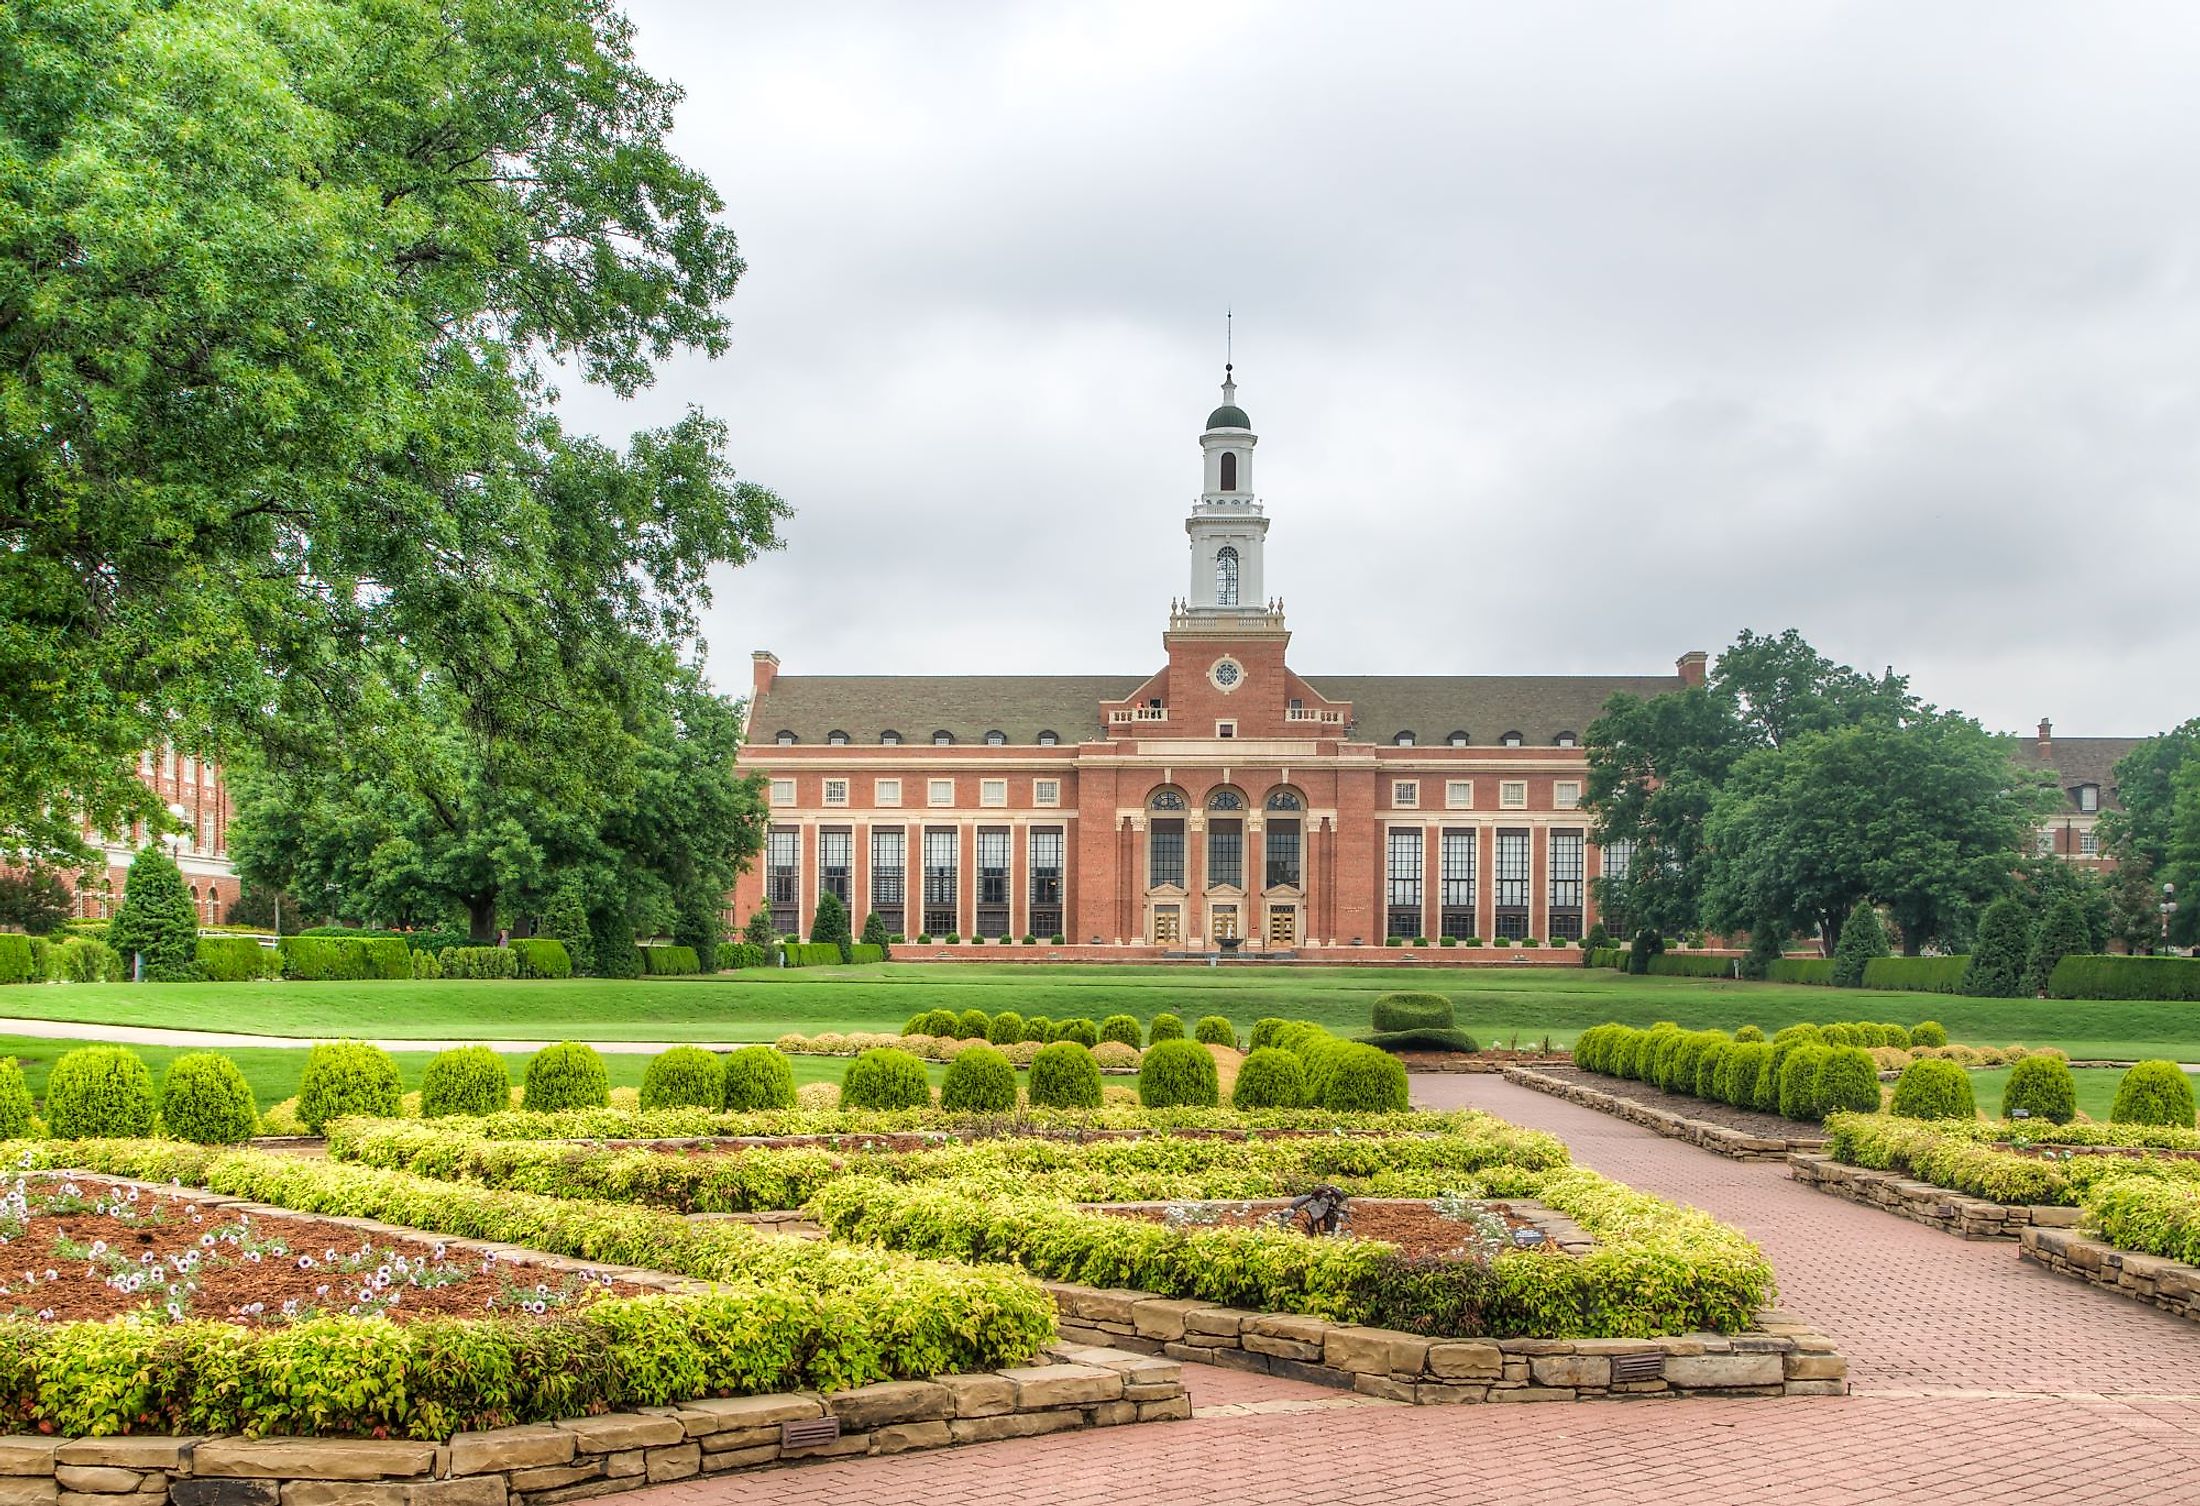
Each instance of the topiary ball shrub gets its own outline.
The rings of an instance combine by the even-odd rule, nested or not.
[[[478,1116],[505,1111],[510,1107],[510,1076],[503,1057],[487,1045],[476,1045],[445,1050],[431,1059],[422,1077],[421,1110],[424,1119],[457,1115]]]
[[[1734,1041],[1739,1044],[1763,1043],[1766,1039],[1765,1032],[1756,1024],[1745,1024],[1734,1032]]]
[[[1193,1027],[1193,1039],[1199,1043],[1225,1046],[1235,1049],[1238,1043],[1234,1027],[1227,1018],[1217,1015],[1207,1015],[1200,1018]]]
[[[1909,1027],[1909,1044],[1914,1047],[1945,1047],[1949,1043],[1946,1030],[1939,1022],[1927,1020]]]
[[[1808,1043],[1797,1045],[1788,1052],[1780,1067],[1777,1110],[1783,1117],[1806,1122],[1823,1117],[1817,1098],[1819,1072],[1835,1048]]]
[[[750,1111],[795,1108],[797,1093],[790,1060],[771,1046],[753,1045],[729,1053],[723,1064],[723,1107],[729,1110]]]
[[[309,1049],[298,1092],[298,1117],[309,1133],[319,1134],[331,1119],[353,1116],[391,1118],[401,1113],[403,1091],[398,1069],[389,1053],[369,1043],[353,1041],[323,1042]]]
[[[2121,1078],[2110,1114],[2110,1122],[2173,1126],[2188,1129],[2195,1126],[2195,1096],[2189,1075],[2173,1062],[2165,1060],[2148,1060],[2137,1063]],[[2027,1058],[2026,1066],[2038,1058]]]
[[[1026,1017],[1022,1039],[1026,1042],[1045,1044],[1052,1038],[1053,1024],[1050,1018],[1042,1015],[1034,1015]]]
[[[153,1082],[145,1063],[128,1049],[110,1046],[78,1048],[63,1055],[52,1069],[47,1082],[46,1115],[50,1135],[57,1139],[146,1137],[152,1131],[155,1113]]]
[[[579,1108],[599,1108],[608,1106],[609,1088],[607,1068],[600,1055],[584,1042],[562,1042],[540,1050],[529,1059],[523,1083],[523,1107],[529,1111],[548,1112]]]
[[[1102,1101],[1102,1084],[1099,1066],[1091,1051],[1075,1041],[1058,1041],[1041,1049],[1034,1058],[1029,1069],[1028,1096],[1033,1107],[1082,1109],[1099,1107]]]
[[[918,1015],[913,1023],[919,1027],[903,1033],[928,1035],[939,1038],[955,1038],[960,1024],[957,1013],[943,1008],[935,1008]]]
[[[1316,1106],[1327,1111],[1347,1113],[1404,1112],[1408,1106],[1408,1080],[1404,1066],[1394,1057],[1377,1048],[1357,1043],[1343,1043],[1324,1060]]]
[[[1155,1016],[1148,1029],[1147,1038],[1148,1044],[1171,1040],[1183,1040],[1186,1036],[1186,1030],[1181,1017],[1173,1013],[1164,1012]]]
[[[1897,1024],[1888,1023],[1880,1025],[1884,1037],[1883,1044],[1889,1046],[1905,1050],[1909,1049],[1913,1043],[1911,1031],[1907,1027]]]
[[[1840,1112],[1877,1113],[1881,1104],[1881,1092],[1876,1065],[1867,1049],[1859,1046],[1831,1048],[1819,1068],[1814,1093],[1819,1116]]]
[[[1967,1071],[1953,1062],[1936,1058],[1914,1060],[1903,1072],[1896,1085],[1888,1110],[1896,1116],[1925,1120],[1968,1120],[1976,1117],[1975,1099]]]
[[[651,1058],[640,1087],[639,1101],[642,1111],[662,1108],[695,1107],[716,1110],[723,1104],[725,1093],[724,1066],[717,1054],[696,1046],[676,1046]]]
[[[1115,1042],[1138,1048],[1143,1041],[1143,1033],[1137,1019],[1127,1014],[1114,1014],[1104,1018],[1098,1026],[1098,1040],[1104,1042]]]
[[[31,1131],[34,1108],[33,1101],[20,1067],[14,1057],[0,1058],[0,1139],[26,1138]]]
[[[2076,1082],[2065,1060],[2043,1055],[2032,1055],[2018,1062],[2011,1070],[2003,1090],[2001,1114],[2004,1119],[2013,1118],[2020,1110],[2029,1118],[2044,1119],[2057,1124],[2069,1124],[2076,1116]]]
[[[849,1109],[893,1110],[931,1107],[932,1094],[923,1063],[915,1056],[894,1048],[874,1048],[859,1055],[846,1069],[841,1086],[841,1107]]]
[[[1257,1050],[1278,1045],[1280,1033],[1292,1022],[1285,1019],[1274,1017],[1263,1017],[1257,1021],[1249,1038],[1248,1050]]]
[[[1389,992],[1378,996],[1372,1006],[1372,1029],[1377,1033],[1419,1030],[1445,1030],[1457,1028],[1452,1001],[1446,996],[1428,992]]]
[[[1726,1058],[1735,1047],[1731,1040],[1719,1039],[1706,1046],[1697,1058],[1693,1096],[1710,1101],[1717,1101],[1720,1097],[1716,1086]]]
[[[1756,1086],[1774,1049],[1764,1041],[1746,1042],[1737,1041],[1727,1052],[1720,1065],[1717,1097],[1730,1105],[1745,1109],[1754,1108]]]
[[[983,1040],[987,1039],[990,1026],[990,1017],[983,1010],[972,1008],[960,1013],[956,1018],[954,1029],[950,1032],[955,1038]]]
[[[1016,1071],[1008,1057],[990,1045],[962,1051],[948,1066],[940,1096],[940,1107],[947,1112],[970,1113],[1006,1113],[1016,1108],[1017,1094]]]
[[[1265,1046],[1250,1053],[1240,1066],[1231,1094],[1231,1108],[1241,1111],[1261,1109],[1295,1109],[1309,1106],[1305,1071],[1296,1054],[1271,1046]]]
[[[986,1039],[994,1045],[1005,1045],[1018,1043],[1023,1040],[1025,1023],[1021,1014],[1015,1011],[1002,1011],[992,1017]]]
[[[1051,1039],[1055,1041],[1070,1041],[1090,1049],[1099,1043],[1097,1025],[1090,1019],[1081,1017],[1064,1020],[1052,1028]]]
[[[1218,1073],[1214,1060],[1205,1046],[1179,1038],[1166,1038],[1146,1049],[1138,1074],[1138,1093],[1140,1105],[1147,1108],[1190,1107],[1216,1107],[1219,1103]]]
[[[258,1110],[251,1088],[235,1062],[218,1052],[193,1052],[172,1061],[162,1082],[159,1113],[163,1130],[171,1137],[209,1145],[236,1145],[252,1138],[258,1126]]]

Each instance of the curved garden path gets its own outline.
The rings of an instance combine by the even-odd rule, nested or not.
[[[1732,1162],[1488,1075],[1415,1078],[1416,1100],[1432,1107],[1479,1106],[1564,1137],[1580,1162],[1642,1188],[1697,1205],[1748,1230],[1773,1258],[1785,1304],[1836,1338],[1851,1364],[1851,1397],[1417,1408],[1368,1402],[1320,1388],[1218,1370],[1191,1374],[1196,1416],[1190,1421],[771,1471],[741,1479],[693,1480],[626,1497],[638,1506],[841,1506],[862,1501],[967,1506],[1031,1503],[1306,1503],[1310,1506],[1496,1506],[1727,1506],[1727,1502],[1879,1506],[1883,1503],[2150,1502],[2200,1499],[2200,1333],[2193,1325],[2020,1264],[2013,1245],[1966,1242],[1793,1184],[1778,1164]]]

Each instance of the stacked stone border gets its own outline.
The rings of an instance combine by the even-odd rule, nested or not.
[[[1819,1154],[1796,1154],[1788,1158],[1793,1179],[1822,1193],[1864,1204],[1968,1240],[2016,1240],[2028,1228],[2066,1230],[2075,1228],[2082,1212],[2077,1207],[2056,1205],[2006,1205],[1974,1197],[1892,1172],[1849,1165]]]
[[[2157,1256],[2125,1251],[2066,1228],[2027,1227],[2019,1231],[2020,1257],[2037,1263],[2045,1269],[2155,1307],[2200,1324],[2200,1267]]]
[[[1833,1341],[1784,1311],[1765,1311],[1750,1330],[1731,1335],[1701,1334],[1645,1339],[1444,1339],[1289,1314],[1264,1314],[1134,1290],[1046,1283],[1056,1302],[1063,1336],[1111,1347],[1344,1388],[1378,1398],[1418,1405],[1595,1400],[1634,1396],[1786,1396],[1846,1394],[1847,1368]]]
[[[1177,1362],[1097,1347],[1056,1345],[1039,1365],[988,1372],[876,1384],[841,1392],[747,1396],[456,1435],[447,1442],[318,1438],[124,1436],[95,1438],[0,1437],[0,1501],[10,1506],[85,1506],[164,1499],[176,1506],[547,1506],[696,1477],[827,1458],[892,1453],[1103,1426],[1189,1418],[1191,1408]]]
[[[1800,1152],[1817,1152],[1826,1144],[1823,1135],[1802,1135],[1780,1138],[1758,1135],[1676,1113],[1554,1077],[1531,1068],[1508,1066],[1502,1072],[1508,1080],[1578,1105],[1617,1117],[1663,1135],[1738,1161],[1780,1161]]]

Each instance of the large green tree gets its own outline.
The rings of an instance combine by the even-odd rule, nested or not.
[[[2103,819],[2108,848],[2120,861],[2123,916],[2116,931],[2136,949],[2151,949],[2153,939],[2141,947],[2145,913],[2161,903],[2160,884],[2174,884],[2179,906],[2169,917],[2167,938],[2178,945],[2200,944],[2200,717],[2143,742],[2115,766],[2116,798],[2121,808]],[[2151,899],[2139,892],[2133,871],[2143,871],[2153,888]],[[2160,915],[2156,909],[2156,940],[2160,934]]]
[[[552,372],[631,395],[671,353],[725,347],[723,303],[743,269],[713,188],[665,145],[677,91],[636,66],[628,22],[604,0],[39,0],[0,9],[0,853],[78,857],[80,816],[107,830],[168,818],[131,769],[140,749],[168,740],[240,758],[252,733],[297,724],[355,737],[390,645],[455,687],[463,714],[499,734],[506,720],[557,720],[620,701],[611,627],[663,642],[690,634],[709,568],[771,545],[781,504],[728,472],[722,426],[698,412],[614,448],[566,435],[553,415]]]

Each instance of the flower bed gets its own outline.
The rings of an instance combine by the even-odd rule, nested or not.
[[[1487,1260],[1509,1248],[1563,1249],[1550,1230],[1506,1202],[1457,1198],[1411,1199],[1352,1199],[1348,1226],[1331,1237],[1379,1241],[1411,1259]],[[1279,1228],[1309,1239],[1304,1213],[1294,1214],[1292,1201],[1282,1199],[1216,1200],[1177,1199],[1166,1202],[1091,1205],[1090,1211],[1109,1216],[1159,1223],[1168,1228]]]

